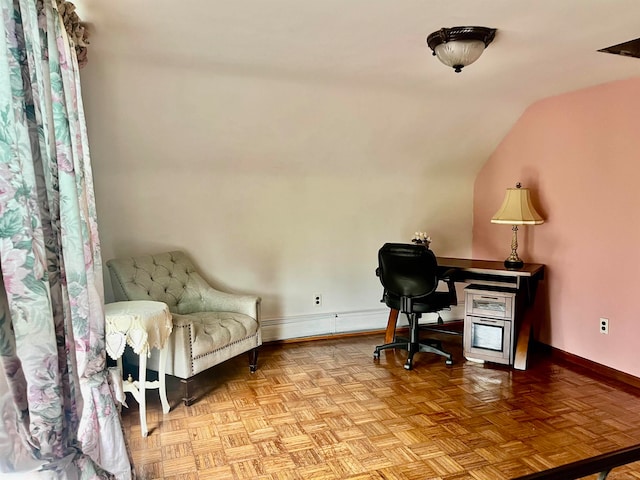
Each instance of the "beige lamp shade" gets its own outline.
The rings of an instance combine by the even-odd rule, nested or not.
[[[520,187],[520,184],[517,184],[516,188],[508,188],[502,205],[498,211],[491,219],[491,223],[517,225],[533,225],[542,224],[544,220],[535,209],[531,201],[529,189]]]

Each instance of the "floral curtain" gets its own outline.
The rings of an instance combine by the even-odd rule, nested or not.
[[[65,2],[53,0],[0,0],[2,19],[0,38],[0,259],[2,279],[0,289],[0,472],[20,471],[42,465],[43,476],[54,478],[131,478],[131,469],[118,412],[108,383],[104,343],[104,300],[102,268],[87,136],[81,96],[76,46],[65,30],[59,6]]]

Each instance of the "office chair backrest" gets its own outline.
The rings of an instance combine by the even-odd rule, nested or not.
[[[437,269],[437,261],[433,252],[426,247],[421,245],[393,243],[386,243],[378,252],[380,281],[387,292],[393,295],[412,298],[425,296],[434,292],[438,286]]]

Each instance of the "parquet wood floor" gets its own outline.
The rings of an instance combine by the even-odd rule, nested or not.
[[[189,408],[180,403],[180,384],[169,381],[170,413],[163,415],[156,390],[147,392],[149,437],[141,438],[137,404],[129,397],[130,409],[123,409],[122,419],[138,479],[226,480],[249,479],[274,480],[318,479],[455,480],[497,480],[508,479],[640,443],[640,390],[596,377],[577,367],[553,364],[549,359],[534,358],[527,372],[469,362],[463,359],[459,337],[445,337],[445,346],[453,353],[457,364],[448,368],[440,356],[416,354],[414,371],[403,370],[405,352],[385,351],[377,363],[371,358],[375,345],[383,343],[382,335],[365,336],[262,346],[258,370],[252,375],[245,355],[219,366],[197,380],[203,388],[200,399]],[[640,462],[613,471],[608,479],[640,479]]]

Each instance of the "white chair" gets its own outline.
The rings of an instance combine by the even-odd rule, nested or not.
[[[189,407],[195,400],[191,384],[196,375],[237,355],[248,352],[250,372],[254,373],[257,367],[258,348],[262,343],[259,315],[260,298],[256,296],[230,294],[213,289],[196,270],[192,263],[182,251],[174,251],[159,254],[108,260],[107,265],[110,272],[115,301],[134,300],[152,300],[166,303],[173,316],[173,329],[167,347],[166,373],[179,378],[184,385],[183,402]],[[159,372],[159,359],[157,350],[153,350],[146,367]]]

